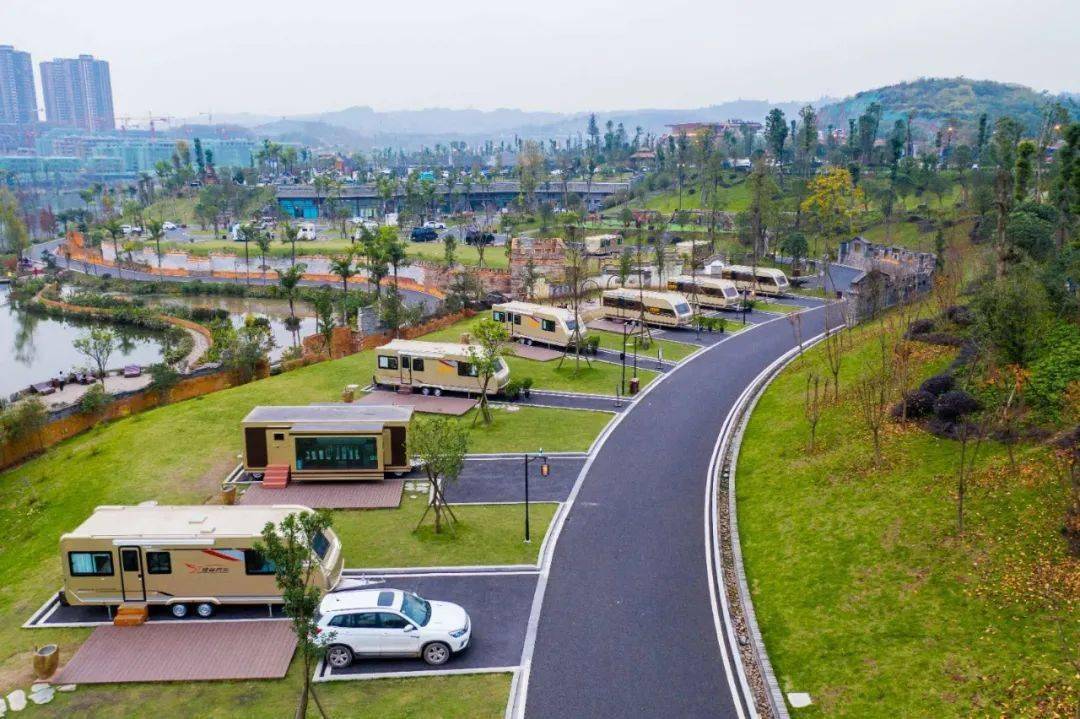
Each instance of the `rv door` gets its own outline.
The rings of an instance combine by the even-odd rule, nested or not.
[[[120,571],[123,595],[124,601],[146,601],[145,583],[141,551],[139,547],[120,547]]]
[[[412,381],[412,360],[411,356],[405,355],[401,355],[399,364],[400,368],[399,373],[400,382],[404,385],[411,385]]]

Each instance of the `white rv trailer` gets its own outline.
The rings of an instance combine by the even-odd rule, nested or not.
[[[378,386],[407,387],[418,389],[424,394],[440,395],[446,390],[470,393],[481,393],[482,387],[478,373],[471,360],[470,346],[463,344],[396,339],[376,349],[376,367],[373,383]],[[509,368],[504,359],[500,358],[498,371],[492,377],[487,390],[487,395],[497,395],[506,386],[510,378]]]

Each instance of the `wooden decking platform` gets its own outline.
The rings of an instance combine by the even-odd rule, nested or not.
[[[51,681],[56,684],[68,684],[265,679],[285,677],[297,642],[288,621],[275,620],[255,621],[201,621],[194,618],[188,622],[152,623],[136,627],[98,627],[70,660]]]
[[[401,478],[381,480],[336,481],[325,482],[293,481],[288,486],[279,489],[267,488],[257,484],[250,485],[239,498],[238,503],[246,505],[294,504],[317,509],[378,509],[395,508],[400,505],[404,482]]]

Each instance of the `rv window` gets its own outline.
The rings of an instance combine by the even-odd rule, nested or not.
[[[506,321],[506,314],[501,311],[493,311],[493,320],[498,322],[502,322]]]
[[[401,367],[404,369],[411,369],[411,358],[408,356],[401,356]]]
[[[728,287],[724,289],[724,296],[728,298],[732,298],[737,297],[738,293],[735,288]]]
[[[464,376],[477,377],[478,373],[472,364],[468,362],[458,361],[457,364],[457,372],[459,376]]]
[[[675,311],[680,315],[689,314],[690,310],[687,303],[677,303],[675,306]]]
[[[574,320],[567,320],[565,323],[568,330],[572,332],[577,329],[577,322]]]
[[[147,570],[149,574],[171,574],[171,558],[169,552],[161,551],[147,551],[146,556]]]
[[[522,315],[514,313],[516,314],[512,314],[513,322],[516,326],[521,324],[521,316]]]
[[[276,568],[273,562],[263,557],[260,553],[253,549],[244,549],[245,572],[249,575],[270,575],[275,573]]]
[[[284,433],[274,433],[273,436],[273,440],[276,441],[284,441],[285,437]]]
[[[389,369],[394,370],[398,369],[398,361],[396,357],[380,355],[378,358],[378,367],[381,369]]]
[[[295,444],[296,468],[299,471],[318,469],[377,469],[379,465],[376,436],[327,436],[325,437],[296,437]]]
[[[322,531],[318,531],[312,536],[311,543],[311,547],[320,560],[325,559],[325,558],[330,547],[330,541]]]
[[[555,332],[555,321],[548,319],[541,319],[541,330],[548,332]]]
[[[135,572],[139,571],[139,557],[138,550],[134,549],[130,549],[125,551],[121,551],[121,562],[123,571],[128,572]]]
[[[89,576],[110,576],[114,575],[112,555],[110,552],[69,552],[69,559],[70,574],[74,577]]]
[[[412,363],[412,368],[414,372],[424,372],[424,362],[423,358],[413,358]]]

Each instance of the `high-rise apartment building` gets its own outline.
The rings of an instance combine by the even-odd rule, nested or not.
[[[38,118],[36,96],[31,58],[29,53],[15,50],[11,45],[0,45],[0,124],[10,124],[22,126],[37,124]]]
[[[115,124],[109,66],[106,61],[94,59],[92,55],[81,55],[75,59],[56,59],[40,64],[42,84],[47,123],[59,126],[77,127],[93,131],[115,130]]]

